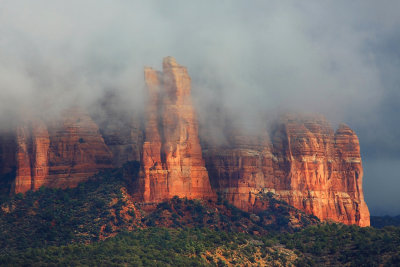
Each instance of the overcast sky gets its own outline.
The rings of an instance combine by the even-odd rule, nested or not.
[[[400,214],[400,145],[398,141],[400,134],[400,30],[400,1],[207,1],[131,1],[123,0],[17,1],[1,0],[0,5],[0,121],[12,118],[24,110],[53,113],[72,103],[80,103],[89,107],[111,89],[119,95],[125,108],[135,110],[142,105],[143,79],[143,65],[159,67],[163,57],[171,55],[188,68],[193,80],[193,90],[200,113],[210,103],[217,103],[241,120],[250,121],[260,113],[280,109],[287,109],[323,113],[335,127],[340,121],[349,124],[359,135],[365,171],[364,193],[372,214]]]

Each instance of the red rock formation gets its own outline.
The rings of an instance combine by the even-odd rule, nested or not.
[[[149,103],[147,107],[147,115],[144,147],[143,145],[142,168],[143,168],[139,183],[139,190],[145,202],[155,202],[167,199],[175,196],[193,198],[211,198],[215,197],[210,186],[208,174],[204,162],[198,136],[198,123],[191,100],[190,83],[190,78],[185,67],[178,65],[173,57],[166,57],[163,62],[163,74],[149,68],[145,68],[145,78],[149,93]]]
[[[26,121],[16,128],[16,177],[12,188],[12,192],[17,193],[23,193],[29,190],[35,190],[43,186],[62,188],[73,187],[98,172],[99,170],[112,167],[112,155],[100,134],[97,126],[91,119],[88,114],[77,108],[64,112],[61,119],[46,124],[38,119]]]
[[[347,179],[346,184],[347,188],[346,188],[351,200],[353,200],[352,210],[353,214],[346,211],[347,214],[351,214],[348,219],[350,223],[355,223],[361,226],[370,226],[370,216],[369,211],[364,199],[362,184],[363,171],[360,153],[359,141],[357,136],[347,125],[341,124],[335,134],[335,144],[338,153],[337,157],[341,159],[341,171]]]
[[[211,180],[212,186],[222,192],[229,201],[237,207],[247,211],[252,210],[256,195],[262,189],[272,186],[271,182],[273,178],[271,147],[268,135],[258,136],[251,134],[244,134],[238,131],[229,133],[228,145],[222,147],[213,145],[207,147],[204,151],[204,155]]]
[[[254,143],[254,136],[242,136],[238,139],[231,138],[232,142],[228,148],[211,147],[204,152],[213,185],[220,189],[233,204],[242,209],[249,210],[253,209],[257,193],[271,191],[295,207],[315,215],[323,220],[331,220],[363,226],[369,225],[369,213],[363,197],[362,186],[362,169],[358,138],[350,128],[342,125],[335,134],[324,118],[318,117],[287,116],[274,126],[271,145],[265,136],[258,141]],[[238,136],[234,133],[229,133],[233,136]]]
[[[315,215],[323,220],[332,220],[350,224],[356,224],[363,226],[369,226],[369,212],[363,197],[362,186],[362,168],[359,144],[358,138],[351,129],[342,124],[335,134],[329,124],[322,118],[310,118],[288,117],[279,125],[275,135],[275,142],[280,153],[275,153],[280,161],[279,167],[286,170],[285,175],[288,180],[275,189],[283,190],[277,193],[290,204]]]
[[[76,186],[78,183],[86,180],[100,170],[112,167],[112,154],[109,149],[105,144],[98,127],[87,113],[78,108],[73,108],[63,113],[62,118],[49,124],[50,147],[49,150],[49,173],[47,179],[46,185],[53,187],[63,188]]]
[[[143,190],[143,200],[146,202],[155,202],[163,200],[170,197],[168,187],[168,172],[165,165],[161,160],[162,148],[161,132],[159,118],[161,116],[159,110],[161,103],[161,97],[160,93],[161,85],[161,73],[158,72],[150,68],[145,68],[145,79],[148,90],[148,103],[146,113],[145,141],[143,147],[143,151],[141,163],[142,167],[142,171],[140,179],[140,190]]]
[[[49,137],[46,126],[39,120],[34,123],[30,122],[25,122],[17,128],[16,154],[16,177],[11,190],[15,193],[23,193],[29,190],[34,190],[40,188],[44,183],[45,178],[48,174],[48,161]]]
[[[276,122],[270,133],[264,128],[251,133],[233,126],[225,127],[217,137],[208,135],[214,131],[204,130],[205,151],[201,148],[198,135],[198,123],[191,99],[190,78],[185,67],[180,66],[172,57],[166,57],[163,63],[163,73],[149,68],[145,68],[145,79],[148,91],[144,130],[139,119],[135,119],[129,114],[125,116],[114,112],[111,104],[109,116],[117,116],[117,120],[101,123],[105,142],[97,125],[86,112],[76,108],[68,110],[57,120],[45,123],[37,119],[28,120],[17,128],[15,137],[0,136],[0,184],[7,180],[15,167],[16,177],[11,190],[16,193],[37,189],[42,185],[62,188],[75,186],[102,169],[122,165],[126,162],[141,159],[141,172],[134,184],[135,195],[139,201],[154,203],[166,200],[175,196],[191,198],[215,198],[213,190],[222,192],[231,203],[244,210],[252,211],[264,207],[260,193],[272,192],[295,207],[324,220],[333,220],[348,224],[369,225],[369,213],[363,197],[362,184],[363,173],[358,138],[348,126],[341,125],[335,133],[323,117],[290,115]]]

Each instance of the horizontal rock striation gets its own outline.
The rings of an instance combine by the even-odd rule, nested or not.
[[[74,186],[98,172],[99,170],[113,167],[112,162],[113,158],[110,150],[106,145],[100,133],[97,124],[91,118],[87,112],[79,108],[73,108],[64,112],[61,119],[54,122],[49,125],[50,148],[49,149],[49,172],[47,185],[54,187],[60,187],[62,188]]]
[[[363,226],[369,226],[369,212],[363,197],[362,184],[362,177],[363,173],[358,139],[355,133],[347,126],[341,125],[335,133],[329,124],[323,117],[313,116],[286,115],[274,124],[270,139],[265,133],[257,135],[242,135],[232,132],[227,134],[231,140],[228,147],[222,148],[214,146],[208,147],[204,152],[207,165],[213,185],[225,194],[228,200],[238,207],[245,210],[253,210],[258,193],[272,192],[291,205],[308,213],[313,214],[323,220],[330,220]]]
[[[38,119],[23,121],[16,129],[16,144],[15,142],[16,159],[15,163],[16,175],[11,191],[14,193],[23,193],[29,190],[36,190],[42,186],[62,188],[73,187],[98,172],[99,170],[112,167],[112,155],[100,134],[97,126],[86,112],[78,108],[74,108],[64,112],[59,119],[46,123]]]
[[[323,117],[315,115],[286,115],[275,121],[270,128],[264,127],[249,131],[244,127],[233,126],[235,122],[216,116],[202,128],[202,148],[199,140],[198,121],[191,99],[191,81],[186,68],[180,65],[171,56],[163,60],[163,72],[148,68],[144,71],[147,93],[144,118],[130,113],[126,114],[116,105],[113,96],[107,96],[99,110],[104,113],[95,120],[81,108],[72,108],[64,111],[60,117],[47,121],[31,118],[20,122],[13,133],[0,133],[0,192],[22,193],[45,186],[62,188],[73,187],[103,169],[122,166],[127,162],[140,161],[140,172],[138,176],[124,170],[124,177],[131,177],[130,190],[137,202],[156,203],[176,196],[190,198],[216,198],[216,192],[221,192],[234,206],[247,211],[255,211],[266,208],[268,204],[263,202],[264,194],[271,192],[289,204],[321,219],[363,226],[369,226],[369,212],[363,197],[362,182],[363,173],[358,136],[347,126],[342,123],[335,132]],[[217,126],[217,131],[209,125]]]

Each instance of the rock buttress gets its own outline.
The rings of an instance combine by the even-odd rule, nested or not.
[[[362,186],[362,168],[358,138],[352,130],[346,126],[341,125],[335,134],[328,122],[320,116],[287,115],[276,122],[269,141],[265,134],[251,135],[241,135],[235,132],[227,133],[231,141],[227,148],[209,147],[205,151],[205,157],[212,180],[212,184],[220,191],[224,193],[228,200],[241,209],[252,210],[258,193],[273,192],[291,205],[310,214],[314,214],[322,220],[330,220],[363,226],[369,226],[369,213],[363,197]]]
[[[106,145],[100,133],[97,125],[91,118],[87,112],[80,108],[72,108],[67,110],[61,115],[61,119],[55,121],[49,125],[50,148],[49,151],[49,172],[47,186],[64,188],[76,186],[80,182],[85,181],[100,170],[112,167],[112,153]]]
[[[46,123],[38,119],[25,120],[16,127],[15,164],[16,176],[11,189],[11,193],[24,193],[30,190],[36,190],[42,186],[61,188],[74,187],[80,182],[85,181],[100,170],[112,167],[112,154],[105,144],[97,126],[86,112],[78,108],[73,108],[64,112],[61,117]]]
[[[171,57],[166,57],[163,62],[163,72],[161,73],[148,68],[145,69],[145,77],[148,90],[148,104],[146,114],[145,139],[142,156],[142,169],[140,177],[138,190],[145,202],[158,202],[175,196],[191,198],[214,198],[215,196],[211,188],[208,175],[202,155],[202,152],[198,136],[198,124],[191,98],[191,91],[190,78],[185,67],[181,66]]]
[[[49,171],[48,156],[50,140],[47,128],[43,122],[39,120],[33,121],[26,121],[16,128],[16,175],[14,183],[13,182],[12,192],[17,193],[25,193],[26,191],[38,189],[44,184]]]

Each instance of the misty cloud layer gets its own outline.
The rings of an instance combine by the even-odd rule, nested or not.
[[[291,110],[323,113],[334,125],[342,121],[348,123],[359,134],[365,166],[365,189],[367,202],[374,212],[400,213],[400,195],[388,190],[400,179],[398,172],[400,127],[398,123],[400,102],[400,32],[399,1],[196,1],[107,1],[103,0],[67,1],[6,1],[0,1],[0,122],[37,112],[48,117],[71,105],[81,104],[89,108],[111,92],[119,97],[116,105],[125,110],[139,113],[143,104],[143,66],[148,65],[161,69],[161,59],[168,55],[175,56],[180,64],[187,66],[193,81],[193,93],[201,118],[209,118],[209,111],[217,106],[242,122],[254,122],[263,114],[280,110]],[[382,164],[382,158],[392,163]]]

